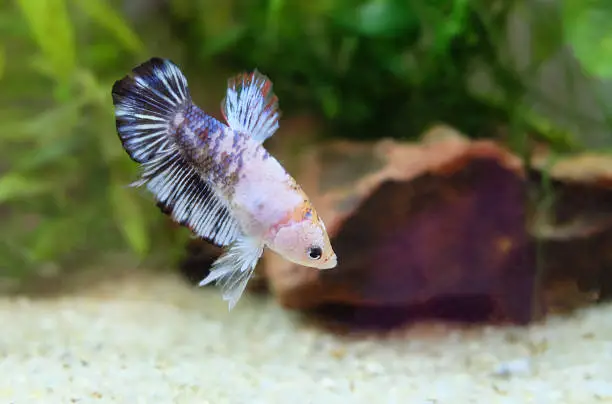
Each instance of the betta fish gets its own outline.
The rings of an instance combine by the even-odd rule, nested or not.
[[[160,209],[174,221],[190,229],[194,235],[223,248],[223,254],[213,263],[209,275],[200,282],[200,286],[215,282],[231,310],[241,297],[265,247],[294,263],[322,270],[336,267],[337,259],[324,224],[308,197],[296,181],[264,147],[263,142],[277,131],[281,112],[269,78],[256,70],[231,77],[221,107],[225,124],[209,115],[193,103],[185,76],[172,61],[155,57],[134,68],[132,73],[115,82],[112,91],[117,131],[123,147],[132,160],[140,165],[140,176],[131,186],[144,186],[153,194]]]

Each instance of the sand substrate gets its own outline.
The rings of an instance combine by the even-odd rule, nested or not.
[[[128,276],[81,284],[70,292],[47,298],[5,297],[0,299],[0,403],[124,403],[128,404],[199,403],[449,403],[526,403],[547,404],[612,402],[612,306],[598,306],[563,317],[555,317],[529,328],[460,327],[436,323],[422,324],[383,335],[361,334],[348,337],[332,334],[305,320],[299,313],[283,310],[268,296],[246,295],[231,313],[214,288],[194,289],[172,274],[136,272]]]

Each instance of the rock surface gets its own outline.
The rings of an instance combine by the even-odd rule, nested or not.
[[[438,298],[462,296],[486,296],[493,302],[495,317],[522,323],[538,318],[540,306],[534,295],[536,276],[536,263],[527,228],[525,180],[519,159],[491,141],[468,141],[448,128],[439,128],[427,134],[421,143],[402,143],[383,141],[373,145],[342,142],[320,147],[306,156],[297,172],[298,179],[324,219],[339,259],[338,267],[329,271],[318,271],[292,264],[273,254],[267,254],[265,270],[271,289],[285,307],[308,308],[331,302],[360,306],[393,307],[415,305]]]

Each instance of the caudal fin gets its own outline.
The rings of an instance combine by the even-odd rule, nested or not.
[[[240,235],[240,227],[232,215],[223,197],[218,195],[214,185],[202,178],[196,168],[184,160],[177,144],[174,139],[181,112],[191,105],[191,100],[186,79],[177,66],[170,61],[158,58],[153,58],[133,69],[133,75],[125,77],[114,84],[112,91],[118,133],[124,148],[133,160],[141,164],[142,171],[140,179],[130,185],[135,186],[146,185],[148,190],[154,195],[161,210],[175,221],[189,228],[197,235],[221,246],[228,245]]]
[[[169,60],[155,57],[132,69],[132,76],[128,75],[114,83],[112,90],[112,96],[115,109],[116,127],[123,146],[131,158],[138,163],[146,163],[153,159],[161,153],[167,152],[174,147],[171,138],[174,131],[173,124],[178,113],[191,103],[191,99],[186,78],[177,66]]]

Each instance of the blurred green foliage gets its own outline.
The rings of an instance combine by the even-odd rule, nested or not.
[[[611,13],[593,2],[570,1],[562,11],[558,2],[514,0],[507,1],[461,0],[392,0],[230,1],[220,4],[210,0],[174,0],[170,10],[176,35],[183,40],[192,63],[199,63],[212,57],[230,64],[237,70],[256,65],[272,77],[285,109],[315,110],[327,119],[329,134],[355,138],[415,137],[435,121],[444,121],[473,136],[489,136],[498,123],[512,121],[514,115],[520,116],[526,128],[554,143],[563,150],[578,146],[579,140],[543,117],[531,113],[531,106],[521,100],[533,84],[528,82],[542,66],[568,45],[576,46],[586,69],[597,75],[601,73],[601,66],[612,66],[610,58],[597,59],[611,31],[605,20]],[[528,66],[517,66],[508,49],[509,16],[516,12],[526,23],[533,36],[524,46],[530,60]],[[497,92],[481,94],[470,88],[469,81],[483,65],[489,71]],[[572,30],[562,17],[575,27],[585,27]]]
[[[581,60],[585,69],[592,75],[608,79],[612,78],[612,29],[610,25],[610,18],[612,14],[612,2],[605,0],[565,0],[563,11],[563,21],[568,42],[572,45],[577,57]]]
[[[221,65],[224,73],[257,67],[272,78],[285,115],[305,110],[324,118],[326,134],[359,139],[386,136],[401,138],[414,137],[435,122],[444,121],[473,136],[490,136],[500,124],[516,128],[517,148],[525,143],[524,132],[530,131],[564,151],[581,146],[581,136],[558,127],[546,117],[532,111],[523,98],[530,88],[528,76],[569,44],[586,72],[604,79],[612,76],[612,2],[567,0],[562,9],[550,7],[552,2],[461,0],[225,0],[127,0],[14,0],[0,4],[0,218],[5,225],[0,240],[0,274],[24,274],[51,265],[63,267],[83,259],[97,260],[101,253],[129,248],[140,257],[149,257],[154,250],[163,258],[180,248],[187,231],[173,232],[145,192],[125,187],[136,177],[136,168],[121,148],[115,132],[110,88],[113,82],[138,63],[154,55],[171,57],[185,68],[192,84]],[[519,10],[534,36],[528,45],[529,63],[521,68],[508,56],[506,36],[510,11]],[[478,66],[485,66],[496,91],[476,92],[468,83]],[[210,77],[222,86],[228,76]]]
[[[125,187],[134,179],[135,169],[120,147],[114,130],[114,118],[110,90],[113,80],[126,73],[122,60],[137,60],[148,56],[143,43],[115,7],[104,0],[71,1],[66,0],[18,1],[2,5],[0,20],[4,49],[3,67],[0,127],[1,159],[0,174],[0,215],[5,226],[0,239],[1,272],[5,274],[22,274],[88,258],[94,260],[98,251],[124,249],[126,243],[136,253],[143,257],[149,252],[156,233],[163,235],[155,208],[143,194]]]

